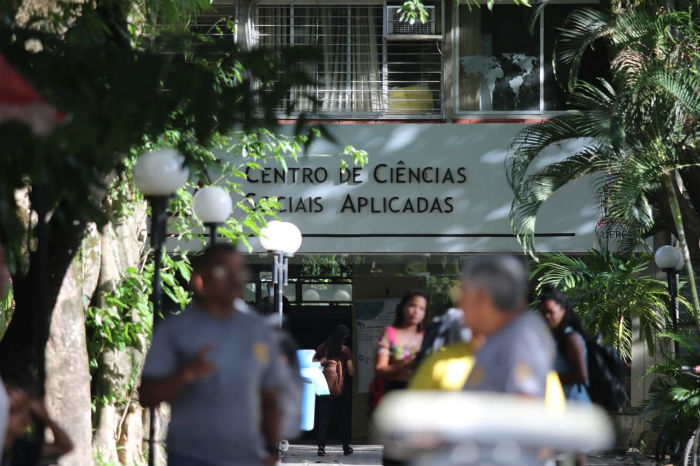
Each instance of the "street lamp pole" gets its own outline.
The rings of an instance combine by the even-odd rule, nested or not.
[[[682,254],[679,249],[672,246],[667,245],[659,248],[655,254],[655,264],[666,273],[669,293],[669,313],[671,317],[673,333],[677,333],[678,329],[678,285],[677,274],[682,268],[684,263]],[[677,357],[680,349],[678,342],[674,340],[674,351]]]
[[[209,231],[209,245],[213,247],[216,243],[216,238],[218,225],[224,223],[229,216],[232,210],[232,200],[229,194],[223,188],[216,186],[208,186],[198,191],[193,198],[193,210],[195,214]]]
[[[279,316],[281,327],[283,320],[283,297],[284,287],[288,282],[288,268],[289,260],[300,247],[302,242],[302,235],[297,226],[289,222],[271,221],[267,225],[261,232],[261,243],[264,248],[273,255],[273,272],[274,298],[275,308]]]
[[[166,231],[167,215],[166,211],[169,198],[186,182],[189,175],[188,169],[183,166],[184,157],[172,149],[160,149],[143,154],[133,169],[135,185],[144,195],[151,207],[151,225],[150,240],[154,253],[154,270],[151,299],[153,308],[152,327],[154,332],[161,313],[161,279],[160,275],[162,254]],[[149,466],[154,466],[155,449],[156,409],[151,408],[149,414],[149,455],[148,462]]]

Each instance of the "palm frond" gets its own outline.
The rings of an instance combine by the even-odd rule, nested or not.
[[[591,8],[583,8],[574,11],[567,17],[555,44],[555,57],[556,69],[564,72],[561,81],[566,83],[571,90],[577,81],[582,59],[586,50],[591,47],[597,40],[610,34],[610,27],[614,22],[614,16],[610,13]]]

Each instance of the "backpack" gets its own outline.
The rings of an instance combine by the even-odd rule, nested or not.
[[[341,396],[343,392],[344,379],[343,372],[343,362],[340,360],[323,358],[321,362],[323,374],[327,382],[331,398],[337,398]]]
[[[626,365],[615,349],[601,344],[596,341],[587,341],[587,351],[589,383],[586,387],[592,402],[597,404],[609,411],[619,411],[625,404],[628,398],[626,384]]]

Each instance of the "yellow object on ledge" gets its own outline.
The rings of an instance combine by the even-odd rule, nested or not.
[[[387,108],[389,113],[407,114],[418,113],[429,113],[435,109],[433,93],[427,85],[413,85],[390,90],[388,96]]]

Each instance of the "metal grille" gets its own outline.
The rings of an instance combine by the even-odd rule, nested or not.
[[[235,1],[227,0],[217,0],[212,3],[212,8],[206,10],[198,14],[192,28],[196,32],[206,37],[212,37],[218,40],[225,39],[235,43],[235,23],[237,14]]]
[[[400,6],[387,6],[387,34],[394,35],[435,35],[435,7],[428,5],[425,7],[429,17],[425,23],[417,22],[413,24],[400,20]]]
[[[383,33],[384,9],[380,6],[346,6],[262,5],[257,8],[255,25],[257,42],[260,46],[277,47],[294,45],[319,47],[322,53],[321,63],[309,66],[309,71],[316,79],[316,86],[291,91],[281,110],[294,101],[296,110],[331,116],[335,115],[374,118],[386,115],[427,116],[442,114],[442,60],[438,40],[419,40],[387,41]],[[305,95],[311,95],[318,103],[316,109]]]

